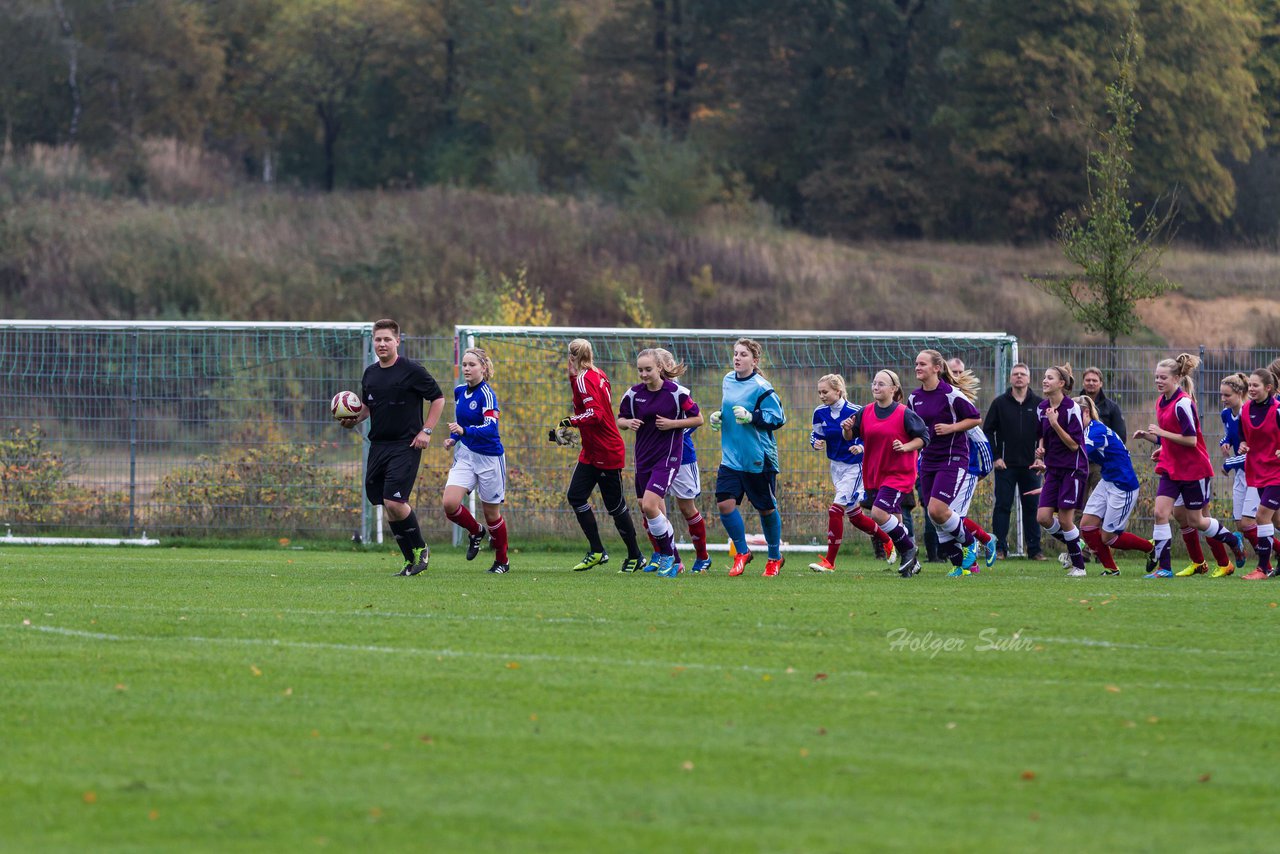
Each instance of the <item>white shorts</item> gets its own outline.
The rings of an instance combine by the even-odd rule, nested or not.
[[[835,490],[833,504],[844,507],[852,506],[861,502],[863,496],[862,465],[846,463],[832,460],[830,464],[830,474]]]
[[[1233,472],[1232,485],[1232,497],[1233,519],[1237,521],[1244,517],[1255,518],[1260,505],[1260,496],[1257,488],[1247,486],[1245,474],[1241,468]]]
[[[505,499],[506,473],[505,466],[505,455],[491,456],[477,454],[459,442],[454,449],[454,461],[449,471],[446,486],[456,486],[464,488],[468,493],[475,491],[482,502],[489,504],[502,504]]]
[[[1102,530],[1109,532],[1123,532],[1135,506],[1140,489],[1125,490],[1106,480],[1100,480],[1088,499],[1083,510],[1083,514],[1097,516],[1102,520]]]
[[[976,488],[981,479],[970,472],[965,472],[966,478],[963,482],[957,480],[957,493],[956,498],[950,505],[953,511],[963,517],[967,517],[972,500],[976,492]]]
[[[701,492],[700,473],[698,463],[694,461],[680,466],[668,490],[668,494],[678,499],[695,499],[699,497]]]

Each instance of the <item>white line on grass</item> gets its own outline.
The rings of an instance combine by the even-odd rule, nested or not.
[[[394,647],[256,638],[223,638],[196,636],[170,636],[162,637],[118,635],[52,626],[31,625],[21,628],[59,636],[110,642],[137,642],[144,643],[167,642],[273,647],[287,649],[321,650],[399,655],[407,654],[441,658],[472,658],[522,662],[531,661],[578,665],[698,670],[716,672],[726,671],[771,674],[785,672],[785,667],[766,668],[747,665],[715,665],[692,662],[675,662],[639,659],[617,659],[510,652],[498,653],[444,649],[427,649],[412,647]],[[857,670],[844,670],[841,675],[867,677],[869,673]]]

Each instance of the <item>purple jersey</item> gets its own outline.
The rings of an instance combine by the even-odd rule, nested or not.
[[[1050,422],[1047,414],[1051,404],[1047,399],[1038,404],[1039,434],[1043,441],[1044,453],[1043,462],[1047,468],[1073,470],[1087,474],[1088,470],[1088,459],[1085,444],[1085,437],[1080,407],[1068,395],[1064,397],[1057,411],[1057,422],[1078,446],[1075,451],[1070,450],[1063,442]]]
[[[966,432],[962,431],[943,436],[937,436],[936,427],[941,424],[954,424],[965,420],[981,418],[981,414],[973,403],[959,391],[941,379],[932,392],[919,387],[909,395],[907,403],[910,409],[919,415],[929,429],[931,440],[920,453],[920,469],[923,473],[947,470],[967,470],[969,462],[969,447]]]
[[[699,415],[699,410],[688,390],[667,379],[659,390],[651,392],[645,384],[634,385],[626,392],[619,406],[619,418],[640,419],[644,423],[636,433],[634,450],[635,468],[638,473],[661,468],[679,468],[682,459],[684,431],[679,429],[663,431],[656,426],[656,417],[663,416],[672,420]]]

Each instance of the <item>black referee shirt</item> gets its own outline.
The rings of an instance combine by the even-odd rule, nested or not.
[[[371,442],[409,442],[423,427],[424,421],[422,408],[423,402],[429,402],[444,397],[437,383],[422,364],[398,355],[396,362],[385,368],[376,362],[368,367],[363,375],[361,398],[369,409],[370,428],[368,437]]]

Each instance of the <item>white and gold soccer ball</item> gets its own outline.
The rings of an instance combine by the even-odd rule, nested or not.
[[[332,416],[336,419],[358,417],[365,407],[357,394],[343,390],[333,396],[330,407]]]

